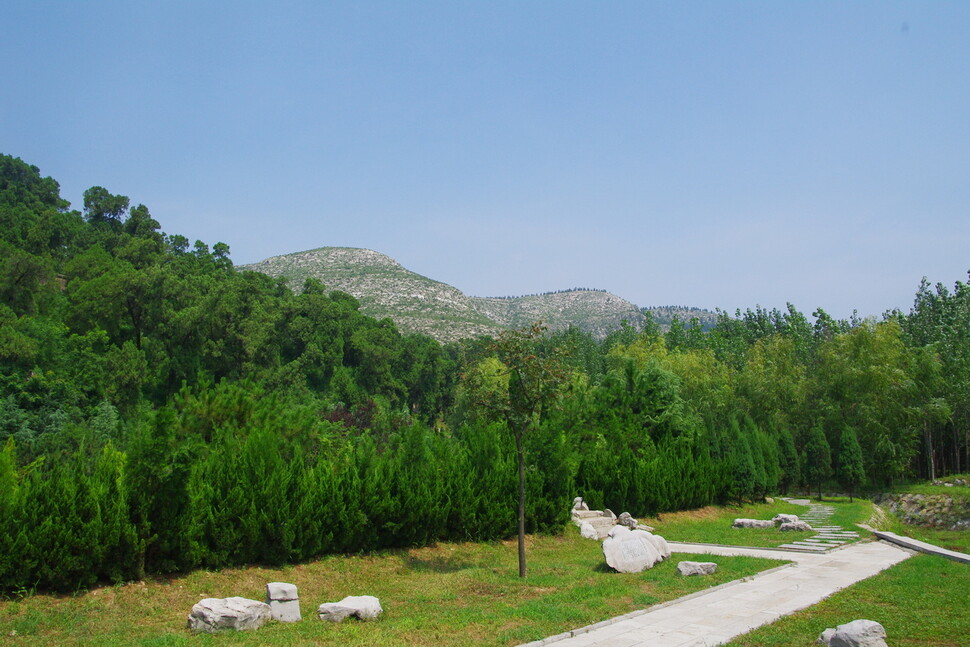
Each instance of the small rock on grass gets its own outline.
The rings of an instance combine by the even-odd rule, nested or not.
[[[709,575],[715,573],[717,568],[717,564],[712,562],[704,562],[685,561],[678,563],[677,568],[679,573],[684,576],[703,575]]]
[[[812,531],[812,528],[807,522],[800,520],[793,522],[786,522],[781,524],[779,529],[782,531]]]
[[[352,616],[364,621],[376,619],[383,611],[378,598],[367,595],[362,596],[348,596],[338,602],[320,604],[318,611],[319,619],[334,622],[341,622],[346,618]]]
[[[226,599],[207,598],[194,605],[188,619],[188,628],[195,632],[213,633],[223,630],[236,630],[241,631],[258,629],[272,618],[270,606],[265,603],[240,597],[231,597]]]
[[[297,588],[295,584],[279,582],[272,582],[267,584],[267,598],[266,602],[270,607],[273,619],[282,622],[296,622],[302,619]]]
[[[840,625],[834,629],[826,629],[818,638],[817,643],[827,645],[831,647],[887,647],[885,629],[879,622],[863,619],[858,619],[846,624]]]

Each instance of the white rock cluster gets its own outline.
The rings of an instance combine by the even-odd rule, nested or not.
[[[765,529],[777,526],[781,531],[811,531],[813,530],[809,524],[803,521],[799,520],[798,516],[787,514],[778,514],[771,520],[763,520],[739,518],[734,520],[733,527],[738,528],[758,528]]]
[[[258,629],[269,621],[296,622],[302,619],[296,585],[280,582],[267,583],[267,603],[240,597],[232,597],[223,599],[207,598],[194,605],[188,617],[188,628],[194,632],[214,633],[225,630],[245,631]],[[355,617],[361,620],[374,620],[384,611],[377,597],[365,595],[346,597],[338,602],[321,604],[317,611],[319,619],[339,623],[347,617]]]
[[[759,520],[753,519],[739,518],[734,520],[733,525],[734,528],[772,528],[776,524],[771,520]]]

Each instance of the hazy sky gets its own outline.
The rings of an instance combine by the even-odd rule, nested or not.
[[[166,232],[228,245],[237,264],[326,245],[365,247],[389,254],[404,266],[478,296],[511,295],[578,287],[605,288],[640,305],[677,304],[726,309],[793,304],[807,313],[820,306],[837,316],[880,314],[893,306],[908,310],[921,277],[951,285],[970,270],[970,2],[542,2],[523,0],[504,2],[187,2],[6,0],[0,13],[0,152],[20,157],[60,181],[63,196],[80,209],[84,189],[98,184],[148,206]]]

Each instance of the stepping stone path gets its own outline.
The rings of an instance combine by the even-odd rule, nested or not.
[[[820,552],[836,548],[859,537],[858,532],[846,530],[839,526],[831,523],[831,517],[834,511],[834,507],[812,502],[805,499],[782,499],[794,504],[808,506],[809,510],[805,515],[799,515],[799,519],[808,522],[818,534],[810,538],[781,545],[780,548],[810,552]]]

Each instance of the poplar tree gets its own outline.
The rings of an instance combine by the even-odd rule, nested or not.
[[[545,413],[558,397],[560,388],[567,376],[561,357],[562,353],[556,349],[542,347],[541,341],[546,329],[540,322],[536,322],[524,329],[503,331],[492,345],[492,349],[505,367],[508,375],[507,392],[480,404],[496,412],[507,424],[515,439],[518,471],[518,549],[519,577],[525,577],[527,573],[525,547],[525,437],[540,424]]]

